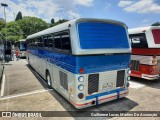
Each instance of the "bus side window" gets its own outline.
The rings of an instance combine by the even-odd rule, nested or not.
[[[34,47],[35,42],[33,38],[32,37],[31,41],[30,45],[31,43],[31,48],[35,48]]]
[[[47,36],[44,36],[43,38],[44,48],[47,49],[48,49],[48,40]]]
[[[30,39],[26,40],[26,47],[29,47],[29,40]]]
[[[34,37],[32,40],[32,47],[35,48],[36,46],[36,39]]]
[[[28,39],[27,47],[28,46],[30,49],[31,47],[31,43],[32,39]]]
[[[50,34],[48,37],[48,46],[49,50],[52,50],[53,48],[53,38]]]
[[[61,40],[60,36],[56,35],[58,36],[54,36],[54,43],[55,49],[57,49],[61,50],[62,49],[61,46]]]
[[[38,40],[37,45],[39,48],[43,48],[43,41],[42,37],[39,37]]]
[[[62,46],[62,50],[65,51],[71,51],[70,39],[69,35],[62,35],[61,38]]]
[[[31,49],[32,46],[32,39],[29,39],[29,40],[28,44]]]
[[[38,38],[35,38],[35,46],[34,44],[35,48],[38,47],[38,41],[39,43]]]

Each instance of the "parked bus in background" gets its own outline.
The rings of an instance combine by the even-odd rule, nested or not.
[[[2,40],[0,35],[0,83],[1,85],[1,81],[4,68],[4,45],[3,38]]]
[[[3,73],[4,67],[5,62],[8,62],[12,60],[13,56],[12,52],[12,48],[11,45],[12,47],[11,41],[5,40],[5,38],[0,32],[0,85],[1,83]]]
[[[129,35],[131,42],[132,50],[131,65],[132,63],[131,72],[131,76],[142,78],[149,80],[153,80],[159,78],[160,68],[160,27],[151,26],[149,27],[143,27],[139,28],[129,29]]]
[[[130,71],[129,66],[131,53],[131,49],[129,41],[128,33],[126,29],[127,27],[124,23],[112,20],[95,19],[91,19],[79,18],[81,19],[72,20],[34,34],[27,37],[27,56],[28,64],[32,66],[46,81],[49,87],[52,87],[56,90],[78,109],[100,104],[109,101],[123,97],[128,94],[128,89],[130,77],[129,76]]]
[[[26,57],[26,47],[27,49],[26,40],[24,39],[17,41],[14,43],[14,47],[16,51],[17,49],[19,52],[19,57]]]
[[[11,41],[7,40],[4,41],[4,46],[5,54],[4,52],[5,60],[6,61],[8,62],[13,60],[13,54],[14,54],[12,50],[12,45]]]

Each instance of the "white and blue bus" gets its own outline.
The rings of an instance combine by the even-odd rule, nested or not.
[[[127,27],[124,23],[112,20],[95,19],[79,18],[81,19],[72,20],[62,24],[53,27],[34,34],[27,37],[27,56],[28,64],[32,66],[46,81],[49,87],[52,87],[56,90],[78,109],[100,104],[109,101],[123,97],[128,94],[128,89],[130,77],[129,76],[130,71],[129,66],[130,63],[131,49],[128,36]]]

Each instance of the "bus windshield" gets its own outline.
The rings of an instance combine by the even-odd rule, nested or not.
[[[20,51],[25,51],[26,49],[26,42],[20,42]]]
[[[128,40],[126,30],[123,26],[118,25],[109,23],[97,22],[82,22],[78,24],[78,28],[79,34],[80,45],[82,49],[118,49],[129,48]]]
[[[131,41],[131,44],[132,48],[148,48],[148,45],[145,33],[140,33],[138,34],[130,34],[129,37]]]
[[[155,44],[160,44],[160,29],[155,29],[153,30],[152,31],[152,32],[154,39]]]

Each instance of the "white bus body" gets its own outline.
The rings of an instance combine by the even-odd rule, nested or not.
[[[128,37],[127,28],[125,24],[117,21],[112,20],[92,19],[88,19],[82,18],[67,22],[31,35],[27,37],[27,58],[28,62],[47,82],[49,87],[52,87],[56,90],[78,109],[100,104],[109,101],[123,97],[128,94],[129,79],[129,68],[131,49]]]

